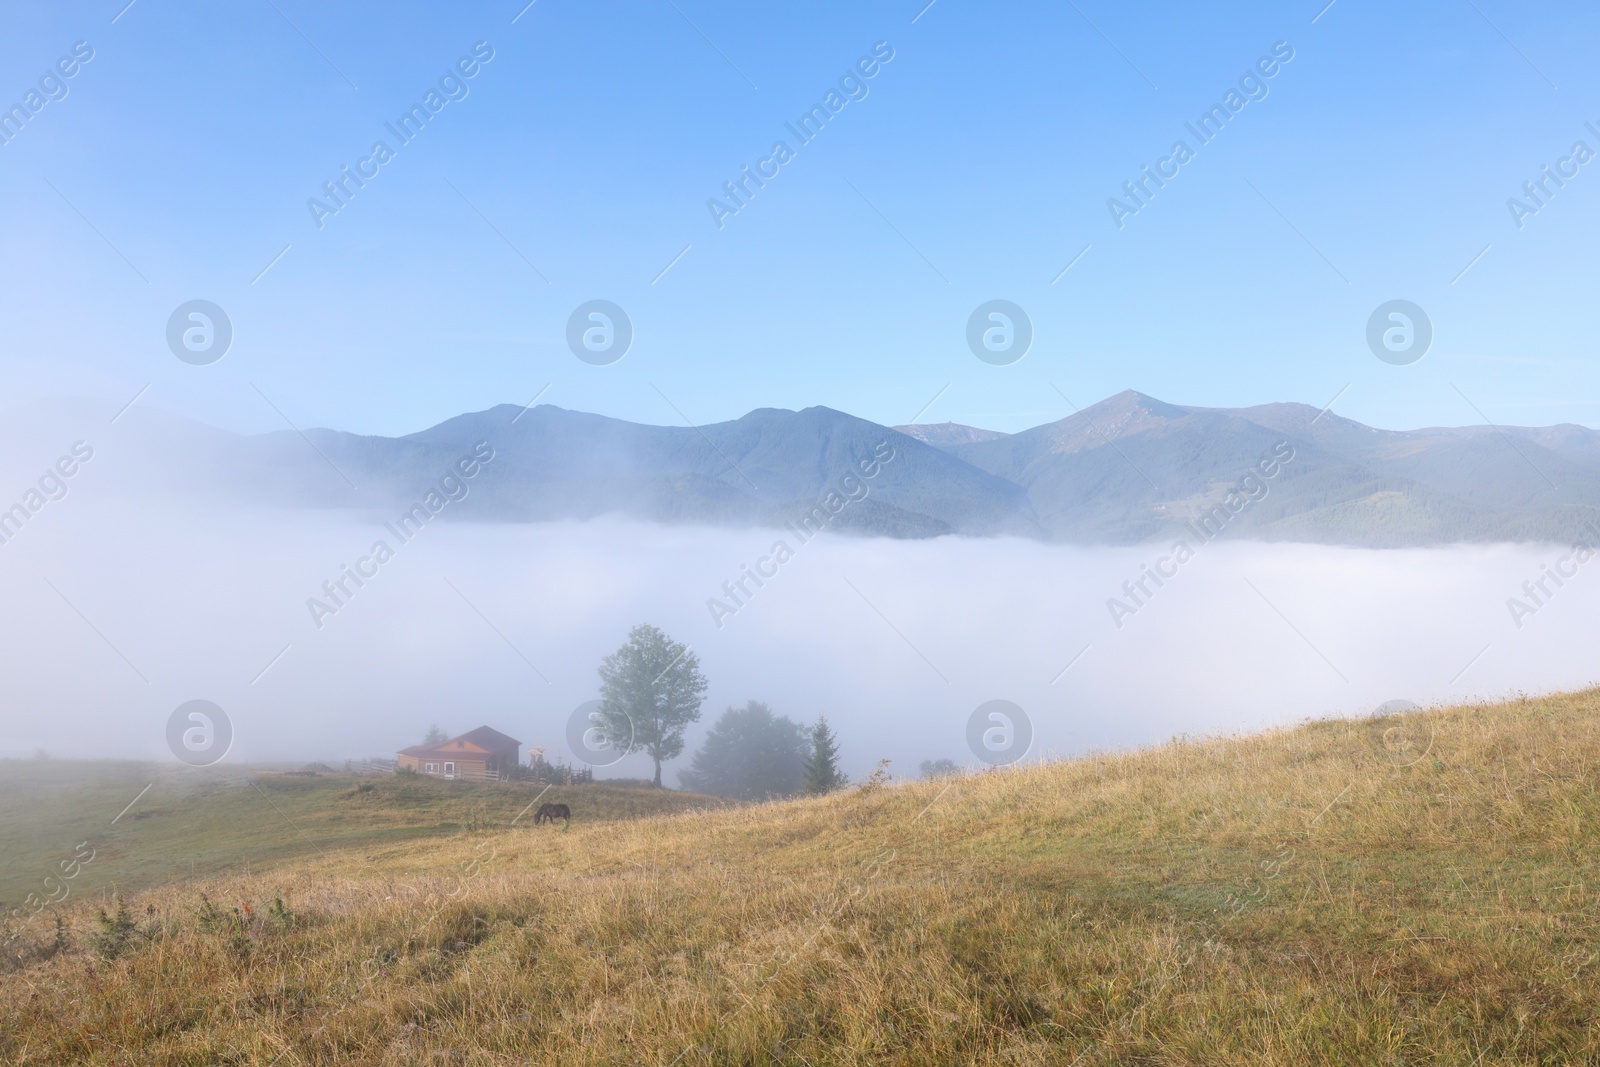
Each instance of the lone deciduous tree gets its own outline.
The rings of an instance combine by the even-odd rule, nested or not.
[[[811,732],[812,753],[806,767],[806,792],[813,794],[824,794],[846,783],[847,779],[838,769],[839,752],[837,742],[824,717],[820,717]]]
[[[687,725],[699,720],[701,703],[709,683],[700,672],[697,658],[685,645],[675,642],[653,625],[638,625],[631,630],[627,642],[599,665],[602,706],[596,713],[600,732],[615,744],[625,744],[629,751],[645,750],[655,763],[654,784],[661,787],[661,763],[680,755],[684,747],[683,732]]]

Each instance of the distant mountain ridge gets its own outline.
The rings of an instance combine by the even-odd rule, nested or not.
[[[1011,436],[1003,432],[968,426],[952,422],[925,425],[915,424],[894,426],[893,429],[929,444],[941,447],[982,442]]]
[[[697,427],[650,426],[544,405],[529,409],[505,405],[453,418],[417,433],[391,439],[323,429],[242,437],[141,407],[127,413],[128,437],[119,448],[137,491],[195,494],[269,506],[389,509],[410,505],[480,441],[490,442],[496,456],[447,517],[507,522],[574,521],[616,514],[659,523],[780,526],[846,485],[860,497],[838,512],[830,529],[899,538],[1014,535],[1059,542],[1123,544],[1176,536],[1217,506],[1266,455],[1286,442],[1293,455],[1227,528],[1230,537],[1389,547],[1472,541],[1573,540],[1585,523],[1600,516],[1600,432],[1572,424],[1540,428],[1476,427],[1381,431],[1302,404],[1280,403],[1240,409],[1182,407],[1127,390],[1059,421],[1010,435],[952,423],[891,428],[824,407],[756,410],[736,420]],[[868,480],[855,467],[886,443],[894,455]]]

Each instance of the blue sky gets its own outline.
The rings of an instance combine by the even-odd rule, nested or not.
[[[0,152],[0,373],[7,407],[61,394],[141,402],[244,431],[316,424],[391,435],[542,391],[547,402],[657,424],[727,420],[756,407],[831,406],[887,423],[949,420],[1020,430],[1130,386],[1173,402],[1230,406],[1287,399],[1313,403],[1376,425],[1600,423],[1591,315],[1600,160],[1590,162],[1518,229],[1505,202],[1582,140],[1600,152],[1600,85],[1592,54],[1600,12],[1572,3],[1437,0],[1396,8],[1363,0],[1227,7],[1074,3],[715,3],[708,0],[339,6],[268,0],[188,8],[156,0],[117,0],[8,12],[0,46],[0,102],[9,107],[82,40],[95,54]],[[1368,314],[1395,297],[1421,304],[1434,323],[1433,349],[1407,368],[1380,363],[1363,341]],[[603,368],[578,361],[563,340],[568,314],[594,297],[622,305],[636,330],[627,358]],[[963,341],[968,314],[995,297],[1023,306],[1035,325],[1032,351],[1010,367],[979,362]],[[224,360],[200,368],[174,359],[163,338],[169,313],[199,297],[226,309],[236,336]],[[1295,53],[1209,145],[1185,130],[1281,40]],[[384,130],[481,41],[495,53],[409,145]],[[784,127],[817,102],[879,41],[895,54],[809,145]],[[1182,138],[1197,150],[1177,176],[1119,230],[1105,203]],[[706,202],[782,138],[796,154],[737,215],[716,227]],[[338,214],[316,226],[306,202],[383,138],[396,153]]]

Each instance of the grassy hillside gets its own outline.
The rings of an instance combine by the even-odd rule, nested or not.
[[[606,822],[578,820],[568,832],[501,825],[431,839],[316,852],[266,873],[225,875],[133,896],[122,925],[67,904],[65,946],[52,956],[50,924],[35,919],[11,945],[39,957],[0,977],[0,1057],[17,1064],[855,1064],[1558,1064],[1600,1059],[1600,932],[1594,900],[1600,690],[1534,701],[1306,725],[1292,730],[769,805]]]
[[[127,761],[32,761],[0,760],[0,884],[0,913],[25,903],[28,895],[96,896],[113,885],[125,893],[171,881],[227,872],[257,872],[302,855],[482,831],[508,825],[544,787],[527,783],[464,783],[399,776],[360,778],[339,774],[298,775],[252,768],[195,769]],[[595,784],[568,789],[552,788],[541,800],[569,803],[585,822],[628,818],[720,802],[696,795]],[[74,864],[74,855],[93,856],[64,881],[61,863]]]

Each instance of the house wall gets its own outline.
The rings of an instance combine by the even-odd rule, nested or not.
[[[427,774],[434,777],[445,777],[442,766],[446,762],[455,763],[455,772],[452,777],[457,780],[487,780],[491,773],[500,780],[508,779],[520,762],[518,750],[508,748],[502,751],[486,753],[480,749],[463,749],[458,756],[452,753],[426,757],[406,754],[397,754],[397,766],[409,768],[420,774]],[[424,767],[429,762],[437,764],[438,770],[429,773]]]
[[[485,780],[492,764],[482,758],[472,759],[464,759],[456,757],[431,757],[426,759],[414,756],[398,756],[398,766],[410,768],[420,774],[424,774],[434,777],[446,777],[443,771],[444,764],[448,762],[453,763],[455,768],[452,777],[456,780]],[[430,772],[425,769],[427,763],[434,763],[439,770]],[[501,769],[500,774],[504,776],[506,772]]]

